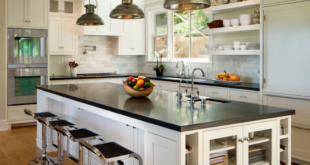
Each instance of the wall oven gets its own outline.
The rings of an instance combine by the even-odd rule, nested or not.
[[[8,29],[8,37],[7,39],[8,43],[7,52],[8,68],[7,79],[8,105],[32,104],[36,103],[37,99],[35,85],[47,85],[48,80],[48,72],[47,65],[48,61],[47,54],[47,30],[27,29]]]

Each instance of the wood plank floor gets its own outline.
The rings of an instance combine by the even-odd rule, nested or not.
[[[35,157],[36,157],[40,156],[42,152],[36,145],[36,126],[32,126],[30,127],[26,127],[14,128],[8,131],[4,131],[0,132],[0,165],[29,165],[28,161]],[[65,155],[66,153],[64,152],[64,165],[76,165],[79,163],[76,163],[70,159]],[[50,156],[56,157],[56,152],[52,152],[47,154]]]

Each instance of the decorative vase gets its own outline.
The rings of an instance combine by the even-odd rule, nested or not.
[[[70,68],[70,76],[75,77],[77,76],[77,68]]]
[[[157,68],[156,71],[156,75],[159,76],[163,76],[163,73],[164,69],[162,68]]]

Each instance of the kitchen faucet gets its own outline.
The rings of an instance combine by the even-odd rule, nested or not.
[[[182,72],[180,72],[176,75],[181,76],[184,78],[185,78],[184,68],[185,68],[184,62],[181,60],[179,60],[176,65],[176,68],[180,68],[179,67],[178,65],[180,61],[182,64]]]
[[[192,73],[191,86],[190,101],[191,104],[194,104],[195,100],[195,99],[199,99],[199,91],[197,91],[198,96],[196,96],[195,97],[193,88],[194,84],[194,74],[196,70],[200,70],[202,73],[203,78],[205,76],[204,71],[200,68],[195,68]]]

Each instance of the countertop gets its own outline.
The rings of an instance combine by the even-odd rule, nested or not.
[[[111,75],[96,77],[98,76],[90,77],[74,77],[61,75],[57,76],[50,76],[50,80],[68,80],[73,79],[71,80],[78,79],[87,79],[104,78],[108,78],[127,77],[132,76],[136,77],[140,75],[143,75],[150,78],[150,79],[166,81],[179,82],[181,78],[177,79],[176,78],[178,77],[171,77],[173,76],[165,77],[167,76],[160,77],[153,75],[139,74],[136,73],[132,74],[123,74]],[[255,83],[241,83],[237,85],[223,84],[217,83],[212,80],[208,79],[204,80],[206,81],[194,81],[195,83],[196,84],[214,86],[221,87],[225,87],[238,89],[251,90],[256,91],[260,91],[260,85]]]
[[[179,103],[175,92],[171,92],[167,91],[154,89],[153,93],[146,98],[133,98],[127,95],[123,89],[122,85],[110,83],[97,83],[95,84],[80,84],[52,85],[36,86],[37,89],[41,90],[74,100],[96,107],[133,118],[180,132],[199,129],[219,126],[259,120],[295,114],[295,110],[274,107],[255,104],[234,101],[220,100],[213,99],[220,102],[218,104],[209,104],[202,107],[200,101],[191,106],[188,101]],[[188,99],[183,96],[183,100]]]

